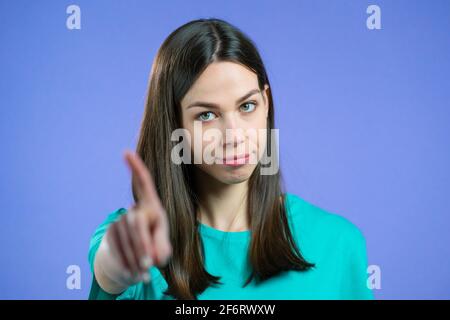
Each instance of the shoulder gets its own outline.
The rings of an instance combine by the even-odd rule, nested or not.
[[[343,240],[348,243],[361,242],[365,242],[363,234],[359,228],[347,218],[340,214],[326,210],[312,203],[307,201],[292,193],[285,193],[285,203],[287,216],[295,233],[299,233],[317,240],[341,241]]]

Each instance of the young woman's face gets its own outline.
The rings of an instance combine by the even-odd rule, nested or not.
[[[238,63],[226,62],[214,62],[208,66],[196,81],[181,101],[182,115],[182,126],[190,132],[191,142],[192,162],[199,169],[216,179],[227,184],[239,183],[248,179],[254,170],[264,151],[266,144],[266,133],[269,107],[267,94],[268,86],[260,90],[258,84],[258,79],[256,74]],[[195,139],[199,139],[199,148],[195,149]],[[210,164],[213,158],[215,163]],[[201,132],[197,129],[201,128]]]

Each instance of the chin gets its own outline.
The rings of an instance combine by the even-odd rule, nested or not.
[[[203,171],[215,179],[219,181],[224,184],[236,184],[244,182],[248,180],[252,174],[256,167],[256,165],[246,164],[239,167],[228,167],[221,165],[214,165],[213,167],[205,168],[204,167]]]

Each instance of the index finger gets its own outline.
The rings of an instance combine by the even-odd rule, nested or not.
[[[126,150],[124,154],[125,159],[132,173],[135,178],[136,184],[136,189],[137,195],[139,202],[154,205],[158,207],[162,207],[154,184],[153,179],[149,171],[144,163],[140,157],[134,152]]]

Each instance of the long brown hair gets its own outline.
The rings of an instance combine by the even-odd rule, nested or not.
[[[193,164],[174,164],[171,160],[171,149],[179,142],[171,141],[171,135],[174,130],[181,127],[181,100],[197,78],[208,65],[216,61],[229,61],[241,64],[257,74],[260,90],[265,84],[269,85],[268,97],[269,101],[268,128],[274,128],[274,107],[269,82],[264,65],[255,45],[244,33],[234,26],[220,19],[200,19],[186,23],[171,33],[158,50],[151,69],[147,98],[137,146],[137,151],[149,169],[154,179],[158,194],[167,213],[171,243],[173,248],[173,255],[166,266],[159,268],[169,286],[164,293],[178,299],[194,299],[212,284],[220,284],[220,277],[212,275],[205,270],[202,242],[198,230],[198,222],[196,216],[199,202],[193,183]],[[243,285],[244,287],[254,279],[257,284],[283,271],[292,270],[304,271],[314,266],[303,258],[293,239],[288,223],[285,205],[285,195],[282,191],[281,171],[271,175],[260,175],[261,166],[259,162],[250,178],[247,198],[251,235],[249,250],[249,262],[252,268],[252,273]],[[136,181],[132,181],[133,198],[137,201],[134,185]]]

